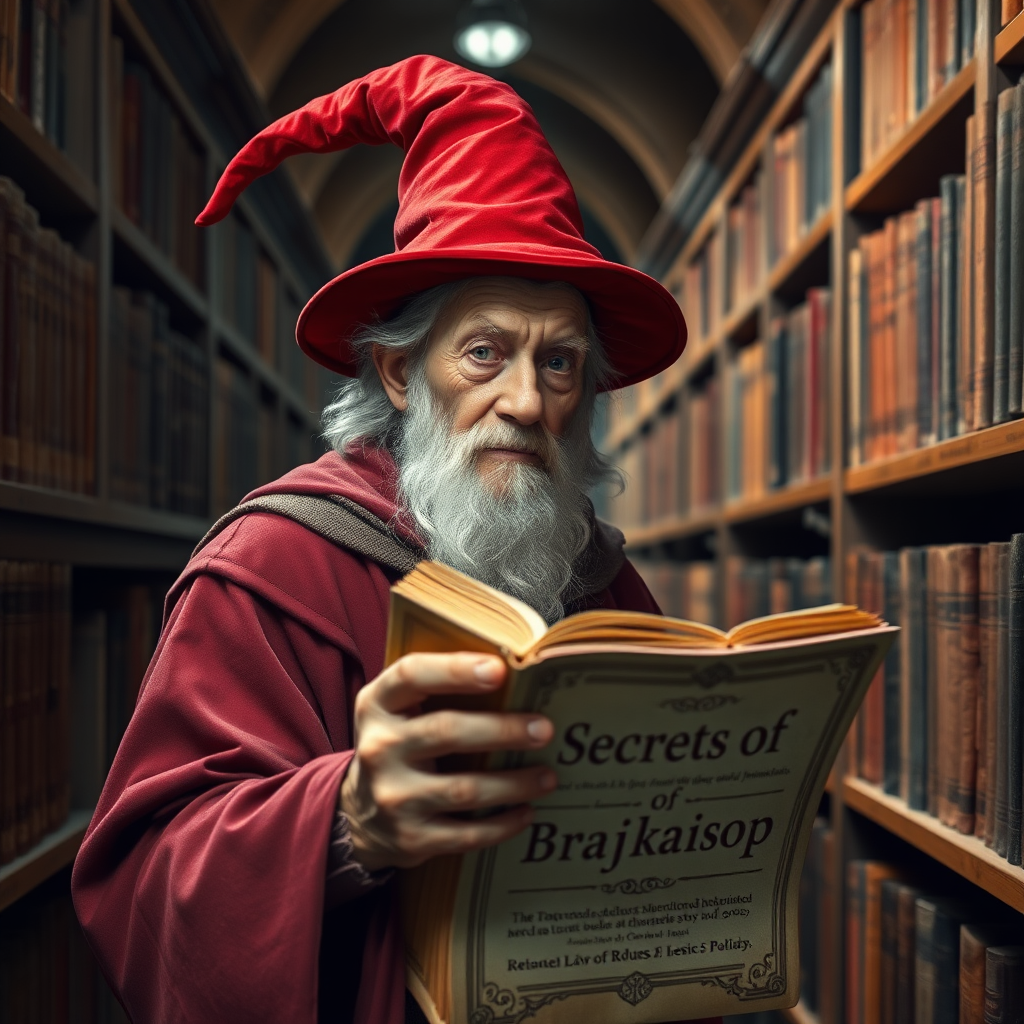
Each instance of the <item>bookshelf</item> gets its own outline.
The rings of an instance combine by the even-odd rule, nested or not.
[[[931,443],[852,457],[850,256],[872,232],[940,191],[940,178],[970,170],[965,154],[968,119],[984,127],[994,115],[997,94],[1019,80],[1024,62],[1024,14],[998,29],[999,12],[980,2],[974,11],[977,45],[940,84],[929,85],[928,100],[877,148],[868,166],[860,166],[864,103],[860,89],[862,2],[841,0],[756,132],[720,178],[721,184],[662,278],[688,314],[688,351],[656,382],[613,404],[604,446],[627,471],[635,494],[612,505],[612,517],[624,530],[628,549],[657,592],[686,602],[695,565],[712,573],[712,604],[726,627],[727,587],[736,583],[735,560],[768,565],[769,577],[795,561],[828,556],[832,599],[846,600],[849,560],[858,550],[894,551],[910,546],[1001,542],[1024,529],[1024,421],[1017,417],[991,426],[974,421]],[[823,410],[829,456],[822,470],[791,482],[777,478],[754,493],[730,494],[727,484],[740,456],[728,443],[728,422],[740,412],[723,382],[713,420],[718,497],[707,507],[690,507],[687,475],[699,457],[699,442],[682,425],[673,443],[680,482],[669,483],[678,507],[666,507],[644,474],[665,469],[664,460],[645,452],[667,436],[666,420],[685,416],[694,398],[714,381],[725,382],[744,351],[771,338],[773,324],[793,312],[809,288],[828,288],[827,377],[817,378],[817,399]],[[1024,913],[1024,872],[974,835],[964,834],[858,774],[859,754],[850,741],[834,767],[822,806],[833,836],[825,864],[841,907],[848,862],[859,857],[912,855],[914,867],[985,907]],[[801,117],[802,105],[827,62],[832,66],[830,201],[773,266],[767,257],[758,286],[737,305],[719,292],[716,316],[694,315],[693,283],[707,281],[694,271],[714,248],[718,280],[728,277],[728,244],[715,249],[711,240],[730,237],[729,212],[755,179],[770,198],[775,177],[773,140]],[[847,931],[843,912],[836,912],[827,929],[828,962],[823,964],[819,1012],[802,1003],[784,1014],[792,1024],[836,1024],[848,1018],[845,988]],[[982,267],[957,278],[958,296],[973,281],[969,310],[956,328],[984,348],[992,328],[993,288]],[[993,220],[972,220],[971,261],[991,260],[995,242]],[[995,181],[975,178],[973,195],[992,196]],[[769,237],[777,207],[762,203]],[[665,583],[671,566],[683,582]],[[876,6],[886,12],[908,8]]]
[[[43,229],[51,229],[95,270],[91,304],[76,314],[94,338],[94,363],[43,363],[36,392],[46,395],[51,375],[68,374],[54,392],[68,395],[91,431],[85,454],[93,476],[75,491],[31,483],[23,463],[0,473],[0,595],[4,590],[4,566],[61,563],[70,566],[72,590],[62,648],[69,657],[68,740],[48,742],[47,756],[70,759],[70,814],[0,868],[0,915],[72,864],[142,673],[132,658],[147,660],[155,639],[162,595],[216,515],[215,493],[229,506],[242,496],[217,479],[219,457],[234,461],[234,451],[217,453],[229,416],[215,386],[219,361],[230,361],[264,419],[254,477],[234,482],[247,490],[318,454],[315,437],[327,375],[292,355],[294,314],[334,270],[288,178],[279,174],[237,205],[265,274],[264,314],[273,318],[259,339],[246,335],[223,311],[225,241],[220,227],[203,233],[189,225],[234,149],[263,126],[266,115],[253,92],[226,73],[217,85],[216,103],[235,107],[222,117],[200,99],[211,95],[191,52],[177,52],[153,36],[146,22],[154,15],[180,19],[177,40],[201,33],[200,22],[172,4],[135,6],[128,0],[73,0],[58,6],[67,20],[66,110],[63,128],[41,130],[24,95],[0,85],[0,174],[14,182]],[[138,142],[138,180],[145,178],[145,161],[161,155],[166,195],[148,197],[151,216],[129,214],[125,125],[161,119],[156,142]],[[0,413],[0,432],[16,431],[20,452],[29,452],[25,423],[43,431],[47,417],[68,415],[51,399],[43,412],[30,408],[9,424]],[[151,439],[139,449],[143,473],[132,501],[125,497],[124,437],[141,431]],[[115,319],[120,301],[133,318],[121,346],[136,353],[143,337],[152,345],[152,362],[121,366]],[[165,428],[171,445],[186,437],[188,446],[173,459],[154,460],[157,433]],[[125,114],[125,98],[140,87],[159,117]],[[199,38],[205,60],[227,66],[232,58],[217,40]],[[149,399],[162,400],[169,426],[150,421]],[[0,361],[21,350],[0,330]],[[150,310],[152,335],[138,334],[139,309]],[[289,231],[281,233],[281,212],[298,212]],[[0,624],[19,612],[0,601]],[[123,666],[112,643],[131,648]],[[60,340],[53,350],[63,360],[71,354]],[[0,205],[0,228],[15,207]],[[239,137],[225,135],[226,121]]]

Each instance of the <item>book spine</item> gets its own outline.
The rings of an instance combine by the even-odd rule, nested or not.
[[[998,96],[996,131],[995,235],[994,268],[994,310],[993,405],[992,422],[1000,423],[1009,418],[1010,294],[1012,287],[1010,272],[1011,229],[1013,224],[1011,216],[1012,190],[1012,138],[1014,89],[1005,89]],[[979,362],[977,373],[980,378],[987,368]]]
[[[901,883],[894,879],[886,879],[881,883],[880,962],[880,1006],[878,1020],[880,1024],[898,1024],[897,991],[898,979],[897,975],[898,963],[898,905]]]
[[[1024,85],[1019,83],[1013,92],[1011,136],[1009,261],[1008,280],[1011,284],[1024,279]],[[1009,291],[1009,337],[1007,399],[1008,416],[1019,416],[1024,410],[1024,319],[1024,295],[1020,288],[1010,286]]]
[[[936,1024],[936,966],[933,936],[935,925],[936,908],[932,901],[919,897],[915,904],[915,951],[914,998],[915,1020],[916,1024]]]
[[[992,776],[994,756],[994,744],[990,744],[989,723],[993,716],[995,638],[997,626],[997,595],[995,587],[994,551],[992,545],[983,545],[979,552],[978,581],[978,638],[979,656],[978,689],[975,719],[975,746],[978,758],[975,792],[975,835],[983,841],[987,840],[992,802],[989,792],[989,781]]]
[[[939,325],[940,407],[938,436],[940,441],[955,436],[957,419],[956,412],[956,290],[958,281],[956,233],[957,213],[957,197],[956,176],[946,174],[940,181],[941,205],[940,268],[940,321]]]
[[[968,925],[963,925],[960,930],[959,1024],[984,1024],[985,1005],[986,945],[985,936],[979,930]]]
[[[1005,857],[1007,853],[1008,797],[1008,724],[1010,706],[1009,683],[1009,569],[1010,543],[997,543],[996,549],[997,625],[997,655],[996,678],[997,700],[996,760],[994,820],[991,845],[998,855]]]
[[[953,636],[953,670],[957,676],[954,692],[959,694],[959,705],[953,707],[959,734],[959,764],[955,805],[957,829],[964,834],[973,834],[975,821],[975,781],[977,769],[976,727],[980,669],[978,593],[980,548],[976,545],[960,545],[953,549],[956,578],[957,629]]]
[[[915,981],[916,969],[915,906],[917,897],[921,894],[919,890],[909,885],[900,883],[897,892],[896,925],[896,996],[895,1021],[899,1024],[915,1021]]]
[[[974,334],[977,345],[975,361],[976,414],[973,421],[975,429],[991,426],[993,420],[994,302],[991,293],[994,284],[995,260],[994,244],[996,228],[995,218],[996,158],[996,112],[994,103],[980,104],[976,117],[975,145],[971,165],[974,192],[973,265],[976,286],[975,299]],[[966,366],[963,372],[971,372]]]
[[[900,552],[900,569],[903,616],[903,627],[901,631],[901,683],[902,695],[901,720],[902,744],[901,795],[911,809],[924,810],[927,799],[927,693],[926,554],[924,548],[908,548]]]
[[[915,246],[916,268],[915,274],[916,290],[916,356],[917,360],[916,389],[916,407],[918,438],[919,444],[930,444],[933,440],[931,398],[932,367],[931,362],[932,305],[931,286],[932,277],[931,262],[931,201],[925,200],[917,204]]]
[[[1009,613],[1008,634],[1008,662],[1009,666],[1007,728],[1007,859],[1010,864],[1018,865],[1022,863],[1021,833],[1023,764],[1022,709],[1024,685],[1024,534],[1016,534],[1011,538],[1008,568]]]
[[[850,861],[847,866],[846,892],[847,896],[846,919],[846,1024],[867,1024],[865,1013],[864,940],[866,898],[866,873],[868,861]]]
[[[944,653],[941,646],[938,601],[940,586],[941,552],[938,548],[927,548],[926,553],[927,564],[926,617],[927,641],[927,698],[925,703],[927,716],[927,793],[925,810],[933,816],[938,817],[940,783],[939,782],[940,765],[937,753],[939,749],[939,714],[941,698],[939,690],[939,669]]]
[[[884,661],[884,685],[885,689],[883,759],[883,787],[885,792],[894,795],[899,792],[900,784],[901,686],[901,645],[893,643]],[[884,619],[892,625],[902,625],[903,621],[898,553],[888,552],[881,557],[881,565],[883,592],[882,613]]]
[[[975,357],[973,341],[974,289],[981,282],[976,279],[973,255],[975,194],[977,190],[973,179],[971,158],[975,145],[977,118],[971,114],[965,124],[965,166],[967,170],[962,195],[962,206],[958,206],[959,229],[958,234],[959,257],[958,262],[959,281],[957,367],[956,387],[957,391],[957,432],[960,436],[973,428],[975,417],[977,375],[974,371]]]
[[[1024,1019],[1024,946],[993,946],[985,951],[985,972],[984,1017],[985,1024],[1013,1024]]]

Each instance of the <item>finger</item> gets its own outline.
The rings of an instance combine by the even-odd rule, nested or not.
[[[534,811],[529,805],[510,809],[499,814],[469,822],[458,819],[440,817],[435,819],[425,828],[424,843],[426,858],[446,854],[463,853],[499,844],[515,836],[533,821]]]
[[[410,762],[436,758],[453,753],[483,753],[506,750],[534,750],[544,747],[553,737],[554,727],[548,718],[534,714],[503,712],[471,712],[444,710],[429,713],[410,719],[399,726],[403,755]]]
[[[493,692],[503,683],[507,670],[504,662],[496,656],[467,653],[447,654],[429,654],[419,653],[404,656],[383,672],[373,683],[374,697],[382,708],[393,713],[400,713],[416,706],[429,696],[437,694],[479,694]]]
[[[446,815],[458,812],[478,810],[504,805],[520,805],[539,799],[551,793],[557,786],[557,775],[546,766],[506,771],[466,773],[447,775],[422,774],[418,780],[417,793],[409,798],[410,806],[426,816]]]

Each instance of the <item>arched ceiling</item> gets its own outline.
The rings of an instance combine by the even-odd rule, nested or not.
[[[582,201],[628,260],[677,176],[706,113],[759,18],[767,0],[524,0],[534,44],[529,53],[512,67],[494,74],[507,80],[530,103]],[[211,0],[256,87],[277,116],[364,74],[415,53],[429,53],[460,62],[451,42],[456,14],[466,0]],[[393,202],[402,155],[396,150],[362,148],[328,156],[294,158],[287,162],[300,191],[314,213],[332,258],[343,267],[373,220]]]

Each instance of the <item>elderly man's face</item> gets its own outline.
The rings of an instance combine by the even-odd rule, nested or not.
[[[584,364],[587,352],[586,313],[582,299],[568,287],[546,287],[513,278],[482,278],[469,284],[441,319],[431,335],[424,365],[426,377],[440,403],[451,414],[454,433],[502,422],[524,428],[535,436],[541,429],[557,437],[562,436],[581,400]],[[488,478],[502,478],[501,470],[516,462],[543,466],[543,457],[522,447],[484,447],[477,455],[478,470]],[[378,348],[374,358],[391,401],[403,412],[406,406],[404,355]]]

